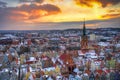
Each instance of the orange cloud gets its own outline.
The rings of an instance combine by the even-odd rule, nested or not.
[[[115,7],[110,8],[112,7],[108,6],[109,5],[117,4],[118,0],[116,0],[112,2],[112,0],[103,0],[105,1],[97,0],[37,0],[38,2],[28,3],[20,4],[19,6],[15,7],[10,7],[4,8],[4,12],[2,8],[0,10],[0,21],[4,21],[3,22],[7,20],[10,21],[17,21],[30,22],[34,23],[41,22],[61,22],[82,21],[84,17],[87,20],[97,20],[108,19],[116,17],[119,17],[120,9]],[[39,1],[40,1],[42,2],[39,3]]]
[[[51,15],[55,14],[53,15],[60,13],[61,12],[60,8],[57,7],[57,6],[49,4],[38,5],[36,4],[24,4],[22,5],[18,6],[20,7],[8,7],[4,8],[4,12],[2,8],[0,8],[0,17],[3,17],[0,19],[0,23],[2,21],[20,21],[27,22],[28,19],[28,21],[31,20],[35,19],[45,16]]]
[[[13,11],[12,10],[11,15],[10,14],[8,18],[11,20],[17,21],[26,20],[28,19],[28,13],[19,11]]]
[[[32,10],[30,14],[29,15],[29,19],[34,19],[38,18],[42,16],[44,16],[48,14],[48,12],[43,10]]]
[[[120,14],[107,14],[100,16],[105,19],[115,18],[120,17]]]
[[[95,27],[99,25],[97,24],[86,24],[87,28],[97,28]]]
[[[120,17],[120,9],[119,8],[117,9],[109,9],[105,12],[107,13],[103,15],[101,15],[101,18],[106,19],[115,18]]]
[[[101,5],[101,7],[104,7],[112,5],[117,4],[120,2],[119,0],[74,0],[77,5],[89,7],[93,7],[95,5],[92,3],[96,3]]]
[[[74,0],[76,4],[80,6],[93,7],[94,5],[94,3],[102,5],[100,3],[95,0],[88,0],[90,1],[86,0]]]
[[[110,9],[106,11],[109,13],[120,13],[120,9]]]

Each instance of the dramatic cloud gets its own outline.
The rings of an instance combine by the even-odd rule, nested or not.
[[[36,2],[41,3],[45,0],[18,0],[21,2]]]
[[[108,19],[111,18],[115,18],[120,17],[120,14],[105,14],[107,15],[103,15],[102,18]]]
[[[102,3],[102,6],[105,7],[108,5],[114,5],[120,3],[120,0],[96,0],[101,3]]]
[[[60,8],[57,7],[57,6],[49,4],[39,5],[34,4],[30,4],[30,5],[25,4],[18,7],[12,9],[14,10],[18,10],[21,11],[30,12],[34,10],[42,10],[48,12],[48,13],[57,12],[59,13],[60,12]]]
[[[79,27],[80,23],[78,26],[76,23],[74,25],[72,24],[63,24],[63,22],[77,22],[83,21],[83,18],[86,18],[86,22],[88,19],[88,21],[95,20],[95,21],[100,20],[104,22],[104,20],[114,19],[116,18],[120,18],[120,1],[118,0],[0,0],[0,24],[0,28],[1,30],[1,26],[6,26],[6,30],[8,26],[10,29],[14,29],[16,27],[17,27],[16,29],[20,29],[21,28],[28,29],[23,27],[31,27],[31,29],[35,27],[37,30],[37,27],[40,27],[40,29],[46,27],[46,29],[48,29],[47,25],[36,25],[43,22],[50,22],[54,23],[58,22],[62,22],[60,26],[59,27],[66,28],[75,28]],[[48,27],[54,28],[58,28],[58,26],[59,25],[54,25],[56,26],[49,24],[52,25]],[[89,23],[91,24],[87,24],[88,27],[93,27],[96,25]],[[104,25],[104,27],[108,25],[107,24],[109,24],[109,22],[105,22],[107,23]],[[118,27],[120,23],[116,23],[115,27],[116,26]],[[10,26],[13,28],[10,28],[9,26]],[[1,1],[5,1],[3,2],[1,2]],[[21,27],[19,28],[18,28],[19,26]],[[65,27],[68,26],[70,27]],[[114,22],[113,24],[115,24]],[[13,27],[11,26],[15,26]]]
[[[55,14],[53,15],[60,13],[60,10],[57,6],[49,4],[40,5],[32,4],[24,4],[18,7],[12,7],[0,8],[0,22],[4,23],[2,22],[7,21],[5,22],[10,21],[8,22],[13,21],[24,21],[22,22],[29,20],[35,19],[45,16],[51,15]]]
[[[109,13],[120,13],[120,9],[110,9],[106,11]]]
[[[7,3],[5,2],[0,1],[0,7],[6,7]]]
[[[107,19],[120,17],[120,9],[111,9],[107,10],[107,13],[101,16],[102,18]]]
[[[75,1],[77,5],[83,6],[92,7],[96,5],[94,4],[99,4],[100,6],[105,7],[110,5],[114,5],[119,3],[120,1],[120,0],[73,0]]]
[[[35,2],[41,3],[45,0],[35,0]]]

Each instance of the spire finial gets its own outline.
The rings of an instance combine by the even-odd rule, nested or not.
[[[85,19],[84,17],[83,28],[83,36],[87,35],[86,34],[86,30],[85,23]]]

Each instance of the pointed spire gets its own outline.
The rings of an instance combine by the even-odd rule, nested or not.
[[[83,28],[83,36],[86,36],[86,30],[85,23],[85,19],[84,17]]]

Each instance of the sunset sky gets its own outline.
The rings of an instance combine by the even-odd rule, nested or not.
[[[0,0],[0,30],[40,30],[63,29],[78,28],[82,28],[82,22],[85,17],[86,23],[86,27],[89,28],[98,28],[103,27],[101,28],[108,27],[120,27],[120,0]]]

